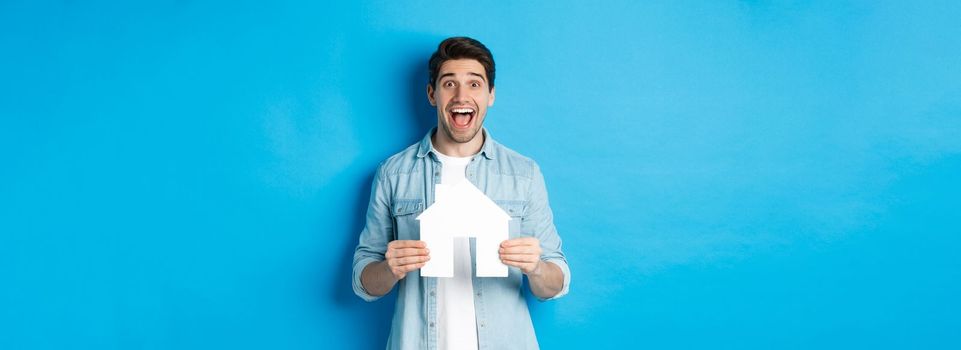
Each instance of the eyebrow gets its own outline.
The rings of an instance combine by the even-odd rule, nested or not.
[[[468,75],[471,75],[476,76],[480,78],[484,81],[486,82],[486,80],[484,76],[480,74],[473,72],[469,72]],[[437,80],[441,80],[444,78],[448,76],[453,76],[456,74],[452,73],[446,73],[437,78],[439,79]]]

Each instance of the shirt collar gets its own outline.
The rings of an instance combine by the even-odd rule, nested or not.
[[[484,138],[484,143],[481,149],[480,153],[488,159],[495,159],[495,142],[485,127],[481,131],[485,137]],[[427,133],[420,143],[417,155],[418,158],[423,158],[429,153],[434,152],[431,137],[437,130],[436,126]]]

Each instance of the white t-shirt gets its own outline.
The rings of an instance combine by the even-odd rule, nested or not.
[[[437,318],[439,327],[438,338],[438,348],[442,350],[468,349],[476,350],[478,346],[476,321],[473,294],[471,253],[469,237],[454,237],[453,242],[453,278],[437,278]],[[466,180],[466,168],[472,157],[452,157],[444,155],[435,150],[434,152],[442,164],[441,184],[450,185]]]

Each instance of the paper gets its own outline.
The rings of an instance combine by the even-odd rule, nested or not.
[[[420,239],[425,242],[430,252],[430,260],[420,270],[421,277],[453,277],[453,237],[472,237],[476,239],[475,272],[477,277],[508,277],[508,268],[500,260],[498,250],[501,242],[508,239],[510,216],[482,192],[468,181],[462,181],[455,185],[447,185],[439,184],[435,186],[435,202],[416,218],[420,223]]]

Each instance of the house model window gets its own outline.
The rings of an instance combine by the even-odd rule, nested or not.
[[[481,191],[468,181],[461,181],[454,185],[435,185],[435,202],[416,218],[420,225],[420,239],[426,243],[431,258],[420,271],[421,277],[453,277],[453,237],[474,237],[476,250],[476,276],[481,277],[508,277],[508,268],[500,260],[498,250],[501,242],[508,239],[510,216]]]

